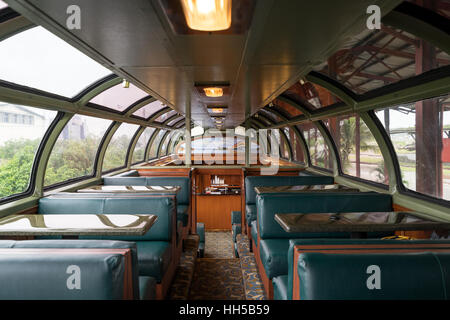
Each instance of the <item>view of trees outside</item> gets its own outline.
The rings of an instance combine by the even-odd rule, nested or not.
[[[330,126],[330,121],[327,121],[328,127],[339,151],[342,169],[345,174],[354,176],[380,183],[388,184],[388,176],[383,157],[376,141],[369,129],[361,118],[353,116],[349,117],[347,116],[336,119],[337,129],[337,134]]]
[[[417,165],[423,165],[417,158],[416,149],[416,103],[411,103],[377,111],[376,114],[388,133],[395,149],[400,166],[402,177],[402,181],[407,188],[415,191],[424,192],[419,188],[428,187],[433,183],[428,177],[421,177],[420,181],[423,186],[417,186]],[[448,96],[431,99],[428,99],[428,103],[438,104],[441,114],[441,119],[442,133],[438,133],[438,130],[432,132],[427,129],[432,127],[425,124],[425,143],[431,143],[430,138],[434,135],[439,134],[440,146],[438,152],[441,156],[442,170],[442,174],[439,179],[438,183],[442,185],[442,197],[438,194],[427,194],[445,199],[450,201],[450,111],[448,107],[450,103],[450,98]],[[440,167],[434,168],[427,168],[427,170],[434,171],[440,171]]]
[[[52,111],[0,102],[0,198],[21,193],[26,191],[29,185],[30,177],[35,155],[41,141],[47,130],[57,113]]]
[[[328,146],[325,142],[323,137],[319,130],[312,124],[302,124],[297,127],[302,131],[308,147],[310,154],[311,162],[313,166],[322,167],[322,168],[331,169],[330,162],[330,155],[329,151]]]
[[[132,159],[132,163],[136,163],[141,162],[146,160],[145,158],[144,160],[145,154],[145,149],[155,129],[153,128],[149,128],[149,127],[144,130],[144,131],[139,138],[136,144],[133,154]]]
[[[165,130],[160,130],[157,134],[157,135],[152,144],[150,148],[149,155],[149,159],[152,159],[157,158],[158,147],[160,143],[162,138],[166,132]]]
[[[105,133],[112,121],[91,117],[79,115],[75,115],[67,124],[59,136],[54,146],[48,162],[43,185],[48,186],[71,179],[91,175],[93,175],[95,158],[101,141]]]
[[[127,151],[132,138],[140,126],[137,125],[124,123],[120,125],[120,126],[112,138],[107,148],[104,159],[102,171],[104,172],[116,168],[123,167],[125,164]]]

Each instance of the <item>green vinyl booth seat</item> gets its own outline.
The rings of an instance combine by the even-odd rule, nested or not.
[[[124,298],[124,286],[126,273],[125,268],[126,263],[125,256],[119,253],[92,252],[84,255],[79,252],[73,253],[62,251],[57,252],[19,253],[14,249],[45,249],[49,248],[66,249],[129,249],[131,253],[132,267],[133,299],[148,299],[155,296],[156,287],[151,285],[152,279],[148,277],[141,279],[138,275],[138,270],[135,243],[122,241],[82,240],[44,240],[8,241],[0,240],[0,248],[12,249],[0,254],[0,267],[2,271],[0,275],[0,300],[9,300],[115,300]],[[80,276],[79,280],[80,288],[70,288],[66,285],[71,274],[69,270],[69,266],[77,266]],[[140,283],[145,284],[147,289],[141,293]]]
[[[80,239],[93,239],[114,240],[131,241],[136,242],[139,268],[139,275],[153,277],[160,283],[171,262],[174,254],[176,241],[175,238],[175,219],[176,215],[175,210],[176,205],[174,196],[160,196],[132,197],[128,195],[124,197],[114,196],[93,197],[89,196],[85,198],[78,196],[59,196],[55,195],[39,199],[38,214],[152,214],[157,216],[157,220],[146,234],[141,236],[80,236]]]
[[[307,246],[320,246],[329,250],[338,250],[342,246],[346,246],[346,250],[353,250],[355,254],[362,250],[361,245],[365,245],[364,251],[379,249],[379,245],[383,245],[383,250],[393,250],[405,249],[405,245],[412,250],[414,245],[420,245],[420,248],[415,249],[426,252],[435,249],[434,245],[445,245],[445,249],[450,249],[450,240],[404,240],[382,239],[289,239],[288,264],[288,275],[278,276],[273,279],[274,287],[274,299],[277,294],[278,299],[285,300],[291,300],[293,295],[294,280],[294,272],[299,272],[299,261],[294,261],[294,253],[295,247],[299,248],[304,252],[313,251],[318,249],[308,249]],[[330,292],[328,297],[323,296],[320,298],[317,296],[312,296],[309,291],[308,295],[300,294],[301,299],[308,299],[308,297],[312,299],[340,299],[345,297],[344,295],[340,296],[330,296],[336,294],[338,289],[333,287],[336,281],[346,281],[342,272],[335,269],[335,265],[333,261],[329,261],[328,270],[320,270],[324,273],[323,277],[328,279],[326,274],[334,274],[334,278],[329,284]],[[421,275],[422,271],[419,263],[414,270],[405,270],[405,272],[410,272],[408,276]],[[395,299],[408,299],[409,297],[398,291],[398,295]],[[353,299],[377,299],[377,296],[362,296]],[[395,297],[387,295],[383,297],[378,296],[379,299],[390,299]],[[302,267],[302,276],[311,271]],[[317,282],[313,284],[318,290],[320,286]],[[331,260],[338,255],[330,255]],[[349,246],[360,246],[357,248],[352,248]],[[402,290],[409,290],[406,286]],[[398,254],[398,252],[393,252],[392,255]],[[305,282],[303,289],[308,285]],[[366,280],[369,275],[365,273]],[[403,286],[405,283],[397,283]],[[363,253],[368,255],[372,253]],[[280,285],[281,281],[285,283]],[[327,283],[323,281],[322,285]],[[450,285],[449,281],[446,285]],[[321,295],[326,293],[322,292]],[[367,246],[373,246],[372,248]]]
[[[250,176],[245,178],[245,197],[246,211],[245,213],[247,226],[251,227],[251,222],[255,220],[257,216],[256,203],[256,195],[255,187],[266,186],[279,186],[302,185],[329,184],[334,184],[334,178],[327,176],[319,176],[301,172],[302,176]]]
[[[289,233],[285,231],[274,218],[276,213],[316,213],[361,211],[365,212],[392,211],[392,199],[390,195],[370,192],[365,193],[360,192],[358,193],[328,193],[262,194],[257,196],[258,217],[256,227],[257,234],[253,235],[254,232],[252,227],[252,237],[255,237],[255,244],[259,235],[260,241],[258,247],[260,258],[269,279],[288,273],[287,257],[290,238],[350,238],[350,233],[337,232],[335,233]],[[368,237],[374,238],[389,235],[389,233],[369,233]]]
[[[205,245],[205,227],[204,223],[199,222],[198,224],[197,222],[197,233],[199,236],[199,242],[198,253],[198,257],[202,258],[204,257]]]
[[[189,213],[191,189],[191,180],[187,177],[146,177],[124,176],[115,176],[111,177],[103,177],[103,185],[116,185],[157,186],[180,186],[180,191],[176,194],[177,202],[177,220],[182,222],[184,227],[188,226],[189,218]],[[168,193],[164,193],[165,196]]]
[[[368,254],[338,254],[306,253],[300,255],[297,267],[300,280],[299,290],[301,299],[309,300],[406,300],[443,299],[447,300],[450,294],[450,253],[442,253],[422,252],[424,253]],[[376,265],[380,270],[380,288],[368,289],[367,283],[369,275],[365,272],[370,265]],[[330,264],[334,266],[330,273]]]

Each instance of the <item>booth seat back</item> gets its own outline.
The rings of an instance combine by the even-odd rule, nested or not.
[[[260,186],[282,186],[299,185],[330,184],[334,184],[334,178],[327,176],[318,176],[307,175],[303,176],[250,176],[245,178],[245,201],[247,205],[256,204],[256,193],[254,188]]]
[[[179,186],[181,187],[180,191],[176,194],[177,200],[177,204],[182,205],[190,205],[191,185],[190,178],[186,177],[119,177],[115,177],[104,177],[103,180],[104,185],[136,185],[159,186]]]
[[[139,174],[137,170],[129,170],[131,171],[127,171],[117,175],[114,177],[139,177]]]
[[[128,273],[126,269],[127,261],[126,256],[120,253],[98,253],[83,254],[66,251],[50,252],[40,249],[28,249],[25,254],[22,249],[0,249],[0,299],[5,300],[104,300],[131,299],[132,292],[128,281]]]
[[[41,214],[152,214],[157,216],[157,220],[148,232],[141,236],[121,236],[107,237],[103,236],[87,237],[82,238],[111,239],[130,241],[146,240],[161,241],[171,241],[176,229],[175,221],[176,217],[176,205],[174,196],[159,196],[133,197],[129,196],[121,197],[117,196],[96,198],[88,197],[84,198],[76,197],[49,196],[39,200],[38,213]]]
[[[297,261],[294,260],[295,250],[303,252],[326,250],[340,250],[344,248],[347,250],[366,250],[364,251],[381,249],[385,250],[414,249],[425,251],[430,250],[434,250],[438,247],[444,250],[446,249],[450,249],[450,240],[414,240],[374,239],[319,239],[289,239],[288,264],[287,295],[287,299],[291,301],[293,292],[294,272],[297,272]]]
[[[421,253],[360,253],[344,254],[304,253],[300,254],[297,264],[297,270],[299,278],[299,298],[309,300],[385,300],[448,299],[450,295],[450,253],[432,252],[423,252]]]
[[[257,196],[257,210],[258,232],[261,239],[291,238],[342,237],[347,237],[346,233],[289,233],[283,230],[281,226],[275,221],[274,217],[276,213],[316,213],[339,212],[347,212],[360,211],[365,212],[392,211],[392,200],[390,195],[386,194],[379,194],[371,192],[365,193],[361,192],[357,193],[333,193],[307,193],[285,194],[262,194]]]
[[[0,240],[0,248],[60,248],[83,249],[130,249],[131,254],[132,266],[133,294],[135,299],[139,299],[139,274],[136,243],[134,242],[109,240],[26,240],[20,241]]]

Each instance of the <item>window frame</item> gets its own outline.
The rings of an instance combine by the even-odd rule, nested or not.
[[[0,205],[3,204],[14,201],[31,196],[32,196],[36,186],[36,177],[39,164],[41,158],[45,147],[50,137],[60,120],[64,117],[65,113],[60,111],[58,111],[53,120],[49,126],[44,134],[38,147],[35,154],[32,166],[30,173],[30,177],[29,181],[28,188],[23,192],[5,197],[0,200]]]

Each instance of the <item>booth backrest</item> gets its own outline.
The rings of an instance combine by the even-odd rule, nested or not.
[[[379,194],[371,192],[345,193],[336,193],[329,192],[325,193],[307,193],[285,194],[262,194],[257,196],[257,209],[258,233],[261,239],[282,238],[307,238],[326,237],[330,238],[341,237],[346,237],[345,233],[289,233],[283,230],[279,224],[275,221],[274,217],[276,213],[325,213],[362,211],[365,212],[392,211],[392,199],[390,195],[386,194]]]
[[[309,175],[305,176],[250,176],[245,178],[245,200],[246,204],[256,204],[256,193],[254,188],[260,186],[279,186],[302,185],[327,184],[334,184],[334,178],[327,176],[314,176]]]
[[[189,205],[190,203],[191,188],[190,183],[190,178],[186,177],[104,177],[103,180],[104,185],[135,185],[139,186],[143,185],[152,186],[180,186],[181,190],[176,194],[177,200],[177,204]]]
[[[128,261],[126,250],[114,249],[105,250],[87,249],[82,255],[79,250],[69,249],[21,249],[9,248],[0,250],[0,299],[7,300],[101,300],[131,299],[133,295],[131,279],[128,269]]]
[[[405,240],[383,239],[317,239],[289,239],[288,264],[288,273],[287,294],[288,300],[292,299],[293,290],[294,272],[297,272],[298,252],[311,252],[337,250],[344,248],[347,250],[355,250],[356,254],[358,250],[377,250],[381,248],[384,250],[415,249],[425,251],[430,250],[434,250],[437,248],[446,249],[450,249],[450,240]],[[297,254],[294,253],[298,250]]]
[[[127,171],[117,175],[114,177],[139,177],[139,174],[137,170],[129,170],[131,171]]]
[[[150,214],[157,215],[157,220],[151,228],[145,235],[139,236],[123,236],[107,237],[103,236],[91,237],[82,237],[85,238],[108,239],[115,239],[129,241],[145,240],[166,241],[171,241],[176,229],[175,221],[176,217],[176,205],[174,196],[159,196],[133,197],[129,196],[123,197],[116,196],[112,197],[94,198],[65,197],[57,196],[49,196],[39,200],[38,214]]]
[[[299,298],[309,300],[386,300],[437,299],[448,299],[450,295],[450,252],[422,252],[420,253],[360,253],[344,254],[304,253],[300,254],[297,266],[299,281]]]
[[[20,241],[0,240],[0,248],[53,248],[90,249],[129,249],[131,253],[133,286],[134,298],[139,300],[139,274],[136,243],[135,242],[108,240],[26,240]]]

